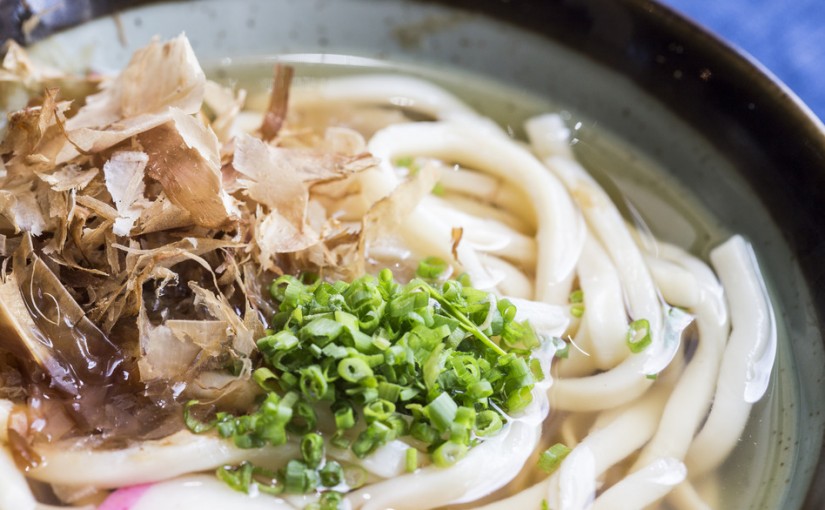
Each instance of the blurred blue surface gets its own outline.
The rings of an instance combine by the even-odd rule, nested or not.
[[[659,0],[714,32],[757,59],[795,92],[821,119],[825,119],[825,0]]]

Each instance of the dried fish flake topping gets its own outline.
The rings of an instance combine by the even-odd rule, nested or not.
[[[28,442],[55,441],[69,434],[104,441],[140,438],[179,427],[179,401],[193,397],[218,401],[231,394],[251,403],[256,390],[250,379],[251,361],[271,307],[261,296],[262,282],[277,274],[308,270],[355,277],[364,265],[359,261],[360,227],[340,223],[323,204],[333,195],[358,186],[351,176],[376,165],[359,133],[339,127],[301,147],[289,146],[288,101],[291,70],[282,68],[275,76],[276,84],[265,125],[248,135],[236,124],[246,95],[207,81],[185,35],[163,42],[156,40],[136,52],[120,75],[103,80],[97,92],[78,99],[79,109],[46,83],[72,78],[37,69],[20,47],[10,47],[0,73],[0,82],[25,82],[26,90],[38,93],[25,108],[11,113],[0,151],[0,235],[3,239],[0,323],[0,353],[15,355],[24,371],[17,393],[6,387],[3,394],[44,395],[72,425],[28,430]],[[147,417],[143,426],[134,423],[136,414]],[[230,374],[223,369],[229,364],[240,368]],[[101,359],[79,356],[84,349]]]

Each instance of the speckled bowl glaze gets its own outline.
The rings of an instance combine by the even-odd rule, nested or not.
[[[710,34],[656,3],[639,0],[455,0],[451,1],[351,0],[203,0],[151,4],[94,20],[44,39],[32,47],[35,54],[64,68],[110,70],[123,66],[132,51],[156,35],[167,37],[186,31],[202,61],[215,64],[287,54],[313,55],[320,61],[369,65],[385,60],[490,78],[551,100],[594,123],[667,171],[730,232],[740,232],[752,240],[772,291],[787,335],[779,350],[770,405],[756,406],[754,421],[768,420],[765,440],[772,444],[765,458],[737,457],[732,462],[767,465],[744,483],[751,487],[741,500],[742,508],[825,509],[825,467],[822,450],[825,427],[825,354],[822,334],[825,314],[825,136],[822,125],[788,90],[763,69]]]

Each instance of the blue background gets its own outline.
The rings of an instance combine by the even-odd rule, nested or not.
[[[825,119],[825,46],[825,0],[660,0],[660,2],[671,7],[714,32],[730,43],[754,57],[794,91],[821,119]]]

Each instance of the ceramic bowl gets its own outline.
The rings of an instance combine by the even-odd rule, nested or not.
[[[825,135],[822,125],[799,100],[768,72],[703,29],[656,3],[640,0],[459,0],[445,1],[383,0],[205,0],[155,3],[98,18],[46,38],[33,46],[33,53],[64,68],[110,70],[123,66],[132,51],[154,36],[171,37],[185,30],[201,60],[218,75],[278,58],[325,64],[338,68],[384,67],[389,60],[395,68],[431,75],[470,98],[490,81],[506,84],[532,98],[546,98],[586,124],[581,138],[587,140],[587,130],[604,134],[629,150],[627,157],[667,171],[669,195],[663,191],[659,198],[686,195],[719,232],[740,232],[752,241],[775,299],[783,335],[769,396],[757,406],[742,442],[760,442],[768,448],[758,457],[741,447],[727,463],[737,487],[731,489],[730,508],[825,508],[825,466],[822,449],[825,426],[825,355],[822,334],[825,314]],[[97,10],[65,10],[63,19],[45,18],[33,36],[45,36],[54,28],[80,21],[132,2],[95,3]],[[502,118],[519,118],[523,102],[507,97],[496,105]],[[700,251],[708,239],[678,239]],[[598,160],[599,150],[588,153],[584,144],[582,159]]]

